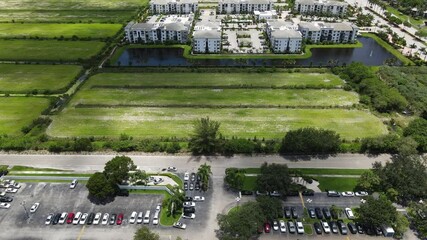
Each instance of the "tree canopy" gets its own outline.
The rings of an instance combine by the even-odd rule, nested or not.
[[[269,165],[265,163],[261,165],[260,172],[261,172],[258,176],[256,181],[257,189],[263,192],[267,191],[268,192],[277,191],[283,195],[287,194],[291,188],[292,182],[290,175],[289,170],[286,164],[276,164],[274,163]]]
[[[388,200],[385,196],[380,196],[377,200],[371,196],[368,196],[364,204],[361,204],[358,210],[358,221],[369,226],[381,226],[383,223],[390,226],[396,222],[397,217],[397,213],[396,209],[392,204],[392,202]]]
[[[151,230],[147,227],[144,226],[136,231],[134,236],[134,240],[159,240],[160,238],[160,236],[156,233],[151,232]]]
[[[136,170],[136,167],[133,162],[132,159],[126,156],[117,156],[108,162],[107,162],[104,168],[104,173],[108,180],[113,183],[117,184],[121,184],[129,179],[129,171],[134,170]]]
[[[300,128],[302,129],[292,130],[287,133],[283,139],[281,148],[281,152],[284,153],[312,154],[317,154],[334,153],[338,151],[340,144],[340,136],[336,132],[329,130],[320,129],[312,128]]]
[[[241,190],[243,187],[244,182],[245,178],[245,171],[244,169],[232,168],[227,168],[225,171],[225,177],[224,179],[225,183],[229,185],[229,187],[230,187],[237,190]]]
[[[189,148],[192,152],[192,153],[197,155],[204,154],[213,154],[219,150],[220,142],[219,138],[220,134],[219,130],[220,124],[219,122],[211,120],[207,117],[208,118],[202,118],[196,121],[195,120],[193,133],[190,138],[189,144]]]
[[[268,221],[272,221],[279,218],[283,217],[282,201],[279,199],[274,197],[266,196],[259,196],[255,199],[259,204],[260,208],[261,208],[264,215]]]
[[[199,167],[198,170],[198,175],[200,175],[201,179],[201,187],[203,191],[207,191],[209,187],[209,185],[210,175],[212,174],[211,170],[211,166],[205,163]]]
[[[418,144],[418,150],[422,152],[427,152],[427,120],[422,118],[417,118],[409,123],[409,124],[404,130],[404,136],[409,136],[413,138]]]
[[[97,199],[101,200],[116,196],[115,195],[117,190],[117,185],[114,184],[110,182],[102,172],[95,172],[89,179],[86,185],[88,189],[89,193],[89,195],[94,197]]]

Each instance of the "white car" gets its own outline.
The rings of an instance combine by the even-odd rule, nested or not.
[[[349,220],[350,219],[354,219],[355,218],[353,213],[351,209],[349,208],[345,208],[345,212]]]
[[[84,225],[86,222],[88,217],[88,213],[83,213],[80,219],[79,223],[80,225]]]
[[[30,208],[30,212],[32,213],[35,213],[39,207],[40,203],[36,203]]]
[[[322,227],[325,233],[330,233],[331,231],[329,224],[325,221],[321,221]]]
[[[206,199],[202,196],[194,196],[193,201],[198,202],[206,201],[204,200]]]
[[[355,192],[355,196],[360,197],[368,196],[369,195],[368,192],[362,191],[357,191],[359,192]]]
[[[136,222],[137,212],[134,211],[134,213],[133,211],[130,217],[129,223],[134,224]]]
[[[50,225],[52,221],[54,214],[52,213],[48,215],[45,221],[45,225]]]
[[[0,192],[0,197],[3,196],[7,195],[6,194],[6,193],[7,192],[4,191]]]
[[[279,229],[279,225],[277,221],[278,220],[274,220],[272,226],[273,224],[273,229],[274,231],[278,231]]]
[[[104,225],[108,224],[109,216],[109,214],[108,213],[104,213],[104,215],[102,219],[102,225]]]
[[[188,172],[185,172],[184,177],[184,181],[189,181],[190,175]]]
[[[173,225],[173,227],[181,229],[186,229],[186,224],[185,224],[181,222],[175,222]]]
[[[300,221],[296,222],[297,232],[299,234],[304,234],[304,228],[302,222],[298,222]]]
[[[8,203],[0,203],[0,208],[5,209],[11,208],[9,207],[12,206]]]
[[[10,188],[8,188],[4,191],[7,193],[15,193],[19,190],[18,189],[9,187]]]
[[[284,221],[285,220],[280,220],[279,223],[280,227],[280,231],[283,233],[287,232],[286,231],[286,225]]]
[[[184,202],[183,205],[185,207],[195,207],[196,206],[195,202]]]
[[[195,214],[193,213],[183,213],[182,216],[182,218],[187,219],[194,219],[195,218]]]
[[[143,223],[145,224],[149,224],[150,222],[150,210],[147,210],[144,216]]]
[[[177,170],[177,168],[172,166],[171,166],[166,169],[171,172],[176,172]]]
[[[152,220],[153,225],[158,225],[159,221],[159,217],[160,211],[155,211],[153,218],[153,222]]]
[[[161,204],[159,204],[161,203],[157,204],[156,209],[156,211],[160,211],[161,209]]]
[[[141,224],[143,221],[143,212],[139,212],[137,218],[137,224]]]
[[[354,193],[350,191],[345,191],[347,192],[342,192],[341,195],[345,197],[354,197]]]
[[[100,222],[102,215],[102,213],[96,213],[95,217],[94,218],[93,223],[94,225],[98,225]]]
[[[74,189],[78,183],[77,179],[75,179],[71,182],[70,186],[70,189]]]
[[[11,187],[17,189],[21,188],[21,185],[19,183],[15,182],[14,184],[10,184],[9,187]]]
[[[82,213],[81,212],[77,212],[75,215],[72,223],[74,224],[72,225],[77,225],[78,224],[80,219],[82,215]]]
[[[64,224],[67,218],[68,214],[67,212],[63,212],[60,217],[59,221],[57,222],[60,224]]]

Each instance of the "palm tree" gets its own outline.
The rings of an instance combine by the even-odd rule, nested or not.
[[[198,169],[198,174],[199,174],[201,178],[202,186],[201,186],[203,191],[207,191],[209,187],[209,183],[210,175],[212,174],[211,170],[211,166],[206,164],[201,165]]]
[[[170,188],[172,195],[168,198],[165,199],[164,206],[166,205],[167,207],[168,213],[173,216],[174,215],[177,213],[177,210],[182,209],[185,196],[184,197],[184,193],[182,190],[179,186],[175,186],[171,188]]]

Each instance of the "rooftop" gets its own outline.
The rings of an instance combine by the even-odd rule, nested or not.
[[[220,0],[217,2],[222,3],[232,3],[236,4],[239,3],[256,4],[268,4],[272,3],[272,0]]]
[[[272,32],[271,35],[274,38],[302,38],[302,34],[299,31],[287,29],[280,29]]]
[[[150,4],[154,4],[163,5],[170,3],[182,3],[180,4],[189,3],[198,3],[198,0],[150,0]]]
[[[328,5],[334,5],[345,6],[349,5],[345,2],[338,1],[332,0],[296,0],[295,3],[296,4],[302,4],[311,5],[315,4]]]
[[[201,22],[197,22],[194,28],[194,32],[193,34],[194,38],[216,38],[220,39],[221,37],[221,23],[217,21],[199,21]]]

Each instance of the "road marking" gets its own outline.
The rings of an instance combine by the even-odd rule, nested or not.
[[[84,232],[86,225],[84,225],[81,230],[78,236],[77,240],[80,240]]]
[[[304,200],[301,192],[299,192],[299,196],[301,200],[301,202],[303,206],[304,209],[305,207]]]

